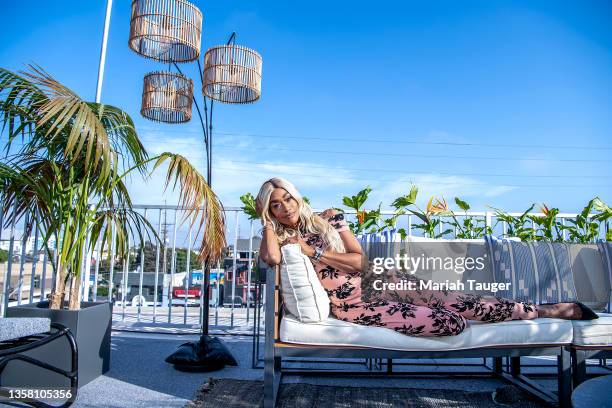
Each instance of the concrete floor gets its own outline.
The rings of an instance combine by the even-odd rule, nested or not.
[[[263,380],[263,369],[251,369],[252,338],[245,336],[221,336],[240,364],[236,367],[227,367],[220,371],[209,373],[186,373],[174,370],[171,365],[164,362],[164,358],[175,350],[182,342],[198,340],[196,336],[178,336],[125,333],[114,333],[112,340],[112,351],[111,370],[104,376],[83,387],[80,392],[74,407],[80,408],[105,407],[181,407],[192,398],[199,387],[211,377]],[[305,382],[325,385],[395,387],[458,389],[477,391],[489,390],[493,391],[505,383],[495,379],[405,378],[360,379],[350,378],[330,378],[303,376],[286,376],[283,382]],[[351,364],[348,369],[366,371],[365,364]],[[542,386],[548,388],[556,386],[554,380],[542,380]],[[333,367],[336,365],[323,365],[323,367]],[[435,359],[427,362],[436,363]]]
[[[109,372],[81,388],[73,408],[106,407],[110,408],[129,407],[182,407],[192,398],[201,385],[211,377],[263,380],[263,370],[251,368],[252,337],[244,336],[220,336],[230,349],[240,364],[236,367],[228,367],[220,371],[208,373],[187,373],[178,371],[163,360],[182,343],[197,340],[198,336],[188,335],[148,334],[124,332],[112,332],[111,368]],[[331,378],[304,376],[285,376],[284,382],[306,382],[315,384],[345,386],[403,387],[430,389],[457,389],[477,391],[493,391],[505,383],[495,379],[463,378],[386,378],[374,379],[352,378]],[[556,385],[555,379],[541,379],[537,381],[543,388],[554,390]],[[554,359],[540,359],[525,359],[524,363],[535,362],[554,365]],[[352,370],[366,370],[365,364],[354,364],[347,367]],[[465,368],[434,367],[439,370],[465,370]],[[424,362],[434,363],[451,360],[420,360]],[[412,366],[411,370],[424,370],[432,368]],[[482,362],[478,360],[452,360],[458,362]],[[551,365],[551,372],[555,371]]]

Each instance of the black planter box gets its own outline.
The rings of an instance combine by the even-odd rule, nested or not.
[[[45,317],[50,318],[52,322],[62,324],[70,329],[76,340],[78,351],[78,382],[79,388],[108,371],[110,367],[110,340],[112,317],[112,303],[102,302],[81,302],[81,310],[52,310],[40,307],[36,304],[16,306],[7,308],[7,317]],[[11,361],[2,374],[1,385],[6,387],[69,388],[70,384],[68,379],[54,372],[37,367],[22,361]],[[71,370],[71,352],[67,339],[63,337],[25,354],[66,370]]]

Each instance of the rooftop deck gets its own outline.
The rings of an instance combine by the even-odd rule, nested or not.
[[[193,398],[197,390],[210,378],[230,378],[250,380],[263,380],[263,369],[251,368],[251,358],[252,336],[226,335],[221,337],[229,347],[239,363],[238,367],[227,367],[220,371],[205,373],[188,373],[177,371],[163,359],[170,354],[183,342],[197,340],[197,335],[146,334],[114,331],[112,336],[111,367],[109,372],[81,388],[74,407],[182,407]],[[410,371],[422,371],[424,376],[405,378],[354,378],[303,376],[284,376],[284,383],[293,382],[305,382],[322,385],[384,387],[396,387],[426,389],[447,389],[469,391],[493,391],[505,385],[502,381],[490,378],[473,378],[445,376],[441,377],[425,376],[426,371],[451,371],[462,372],[483,370],[475,367],[453,367],[438,365],[442,363],[480,363],[483,359],[457,359],[453,360],[419,360],[419,364],[439,364],[435,366],[411,366]],[[525,372],[533,371],[546,372],[554,375],[556,369],[552,358],[527,358],[523,360],[526,366],[531,363],[550,365],[550,368],[533,368],[525,367]],[[317,368],[340,368],[369,371],[365,364],[336,364],[318,363]],[[544,388],[553,391],[557,385],[554,377],[538,377],[536,382]]]

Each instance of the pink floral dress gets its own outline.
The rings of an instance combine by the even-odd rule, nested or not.
[[[417,295],[409,302],[399,302],[381,299],[366,302],[362,300],[360,273],[351,273],[319,262],[314,265],[317,274],[330,299],[332,314],[339,319],[363,325],[385,327],[407,335],[416,336],[438,336],[457,335],[466,328],[466,319],[487,322],[500,322],[508,320],[537,318],[538,313],[535,305],[491,296],[484,296],[459,292],[426,290],[416,291]],[[331,215],[327,220],[339,233],[349,229],[342,213]],[[322,247],[324,243],[320,234],[302,233],[304,240],[312,247]]]

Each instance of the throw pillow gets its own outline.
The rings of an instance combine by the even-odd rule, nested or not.
[[[533,302],[537,304],[576,301],[576,290],[572,271],[568,244],[538,241],[534,242],[523,242],[507,239],[498,239],[489,235],[485,239],[488,245],[494,278],[495,282],[507,282],[511,283],[509,290],[496,292],[498,296],[524,301]]]
[[[606,275],[606,279],[610,290],[610,294],[609,301],[607,307],[607,311],[610,312],[610,308],[612,303],[612,242],[600,240],[597,243],[598,249]]]
[[[282,256],[281,269],[281,291],[285,308],[292,315],[302,322],[319,322],[327,318],[330,312],[329,299],[324,289],[319,280],[312,264],[309,258],[301,252],[301,248],[299,244],[289,244],[281,247]]]

